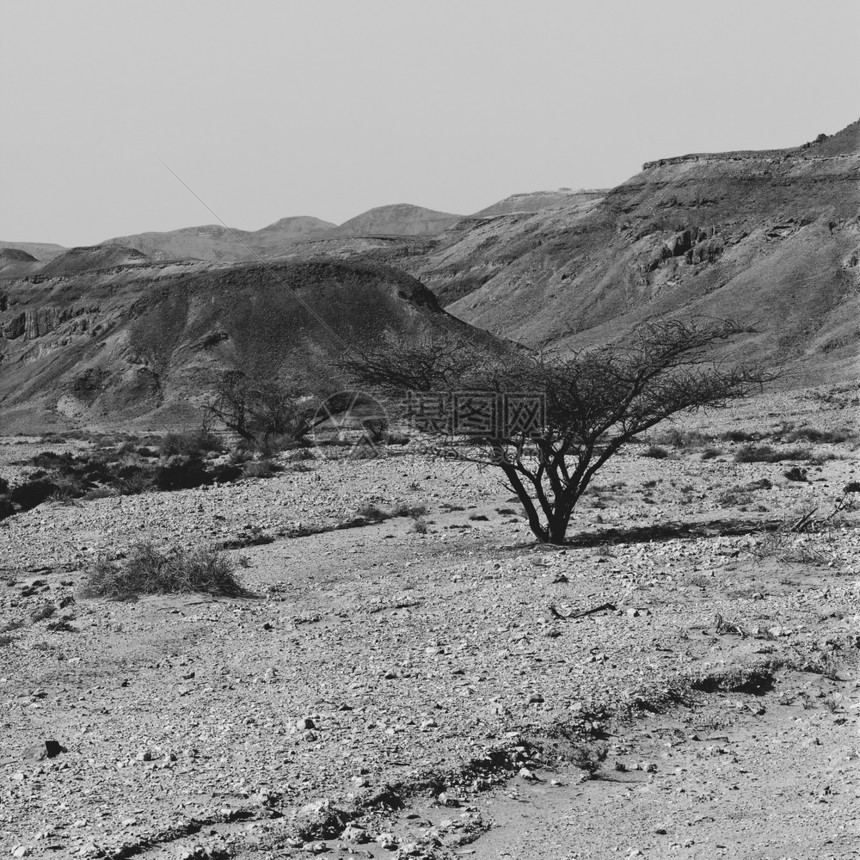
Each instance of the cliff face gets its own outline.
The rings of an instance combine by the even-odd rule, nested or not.
[[[823,380],[830,374],[854,372],[860,347],[860,149],[857,122],[833,137],[791,150],[686,156],[650,162],[645,170],[597,200],[533,214],[517,214],[457,225],[461,233],[426,255],[402,263],[436,292],[451,312],[474,325],[536,347],[574,349],[614,337],[639,322],[674,315],[737,316],[758,329],[742,347],[751,354],[788,369],[789,378]]]

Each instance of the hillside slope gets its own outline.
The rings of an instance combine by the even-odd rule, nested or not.
[[[405,259],[401,265],[433,289],[452,313],[475,325],[535,347],[578,348],[614,337],[638,322],[679,314],[736,316],[760,330],[743,344],[744,353],[790,369],[787,376],[797,383],[857,372],[860,347],[860,162],[859,122],[830,138],[790,150],[690,155],[647,163],[643,171],[599,199],[539,212],[469,220],[456,226],[461,233],[424,256]]]
[[[224,370],[238,367],[252,373],[274,374],[311,391],[346,384],[326,365],[349,349],[389,333],[406,340],[448,331],[474,334],[467,325],[441,311],[433,294],[408,275],[386,267],[335,261],[314,261],[271,265],[190,263],[128,265],[11,282],[0,297],[0,410],[7,433],[47,414],[60,423],[83,421],[89,425],[139,419],[154,427],[199,420],[199,408]]]
[[[170,260],[193,259],[216,261],[242,261],[277,256],[284,252],[292,243],[323,234],[336,225],[306,215],[284,218],[257,231],[247,231],[229,228],[218,225],[207,225],[162,232],[148,232],[105,240],[102,245],[120,245],[137,249],[155,260]]]

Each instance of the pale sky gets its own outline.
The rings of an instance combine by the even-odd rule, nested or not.
[[[216,219],[161,164],[166,163],[230,226],[253,230],[289,215],[310,215],[339,223],[374,206],[403,202],[468,215],[516,191],[614,186],[635,174],[646,160],[692,152],[792,146],[837,131],[860,116],[860,2],[853,0],[522,0],[72,0],[2,0],[0,39],[0,239],[82,245],[129,233],[215,223]]]

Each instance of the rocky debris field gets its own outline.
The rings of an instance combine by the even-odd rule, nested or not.
[[[856,476],[859,454],[854,442],[816,445],[804,481],[784,477],[793,462],[735,462],[740,443],[722,441],[710,456],[676,436],[660,459],[635,446],[608,466],[581,509],[566,548],[535,547],[515,502],[491,469],[434,460],[407,450],[376,460],[317,460],[298,470],[224,486],[43,505],[0,522],[0,857],[300,857],[324,854],[385,858],[849,857],[857,844],[860,565],[858,515],[850,506],[809,534],[768,531],[817,505],[822,519]],[[122,603],[82,598],[79,587],[97,556],[121,557],[143,537],[160,546],[225,545],[250,596],[158,595]],[[813,402],[799,419],[828,427],[856,422],[856,407]],[[722,416],[722,427],[768,429],[770,402]],[[358,516],[372,505],[386,513],[414,511],[384,519]],[[5,440],[7,465],[29,446]]]

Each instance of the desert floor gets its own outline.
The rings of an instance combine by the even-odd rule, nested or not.
[[[783,474],[793,463],[734,462],[740,444],[719,439],[729,428],[770,433],[785,421],[822,430],[860,427],[856,398],[798,394],[766,397],[683,425],[713,434],[719,454],[703,460],[701,445],[666,445],[669,457],[653,460],[638,444],[609,464],[579,508],[565,549],[535,546],[516,502],[491,469],[438,460],[403,447],[378,460],[317,459],[271,477],[200,489],[43,504],[0,524],[0,857],[300,857],[328,853],[337,856],[551,860],[570,858],[846,858],[860,855],[860,536],[858,511],[845,510],[808,535],[778,530],[817,504],[822,519],[860,473],[858,441],[809,445],[819,464],[803,462],[809,481],[790,481]],[[82,598],[78,589],[95,557],[120,555],[144,537],[161,546],[228,545],[249,597],[157,596],[126,603]],[[44,444],[24,437],[2,439],[0,473],[14,480]],[[426,533],[409,515],[339,530],[365,504],[388,509],[425,504]],[[47,758],[45,740],[56,740],[64,751]]]

